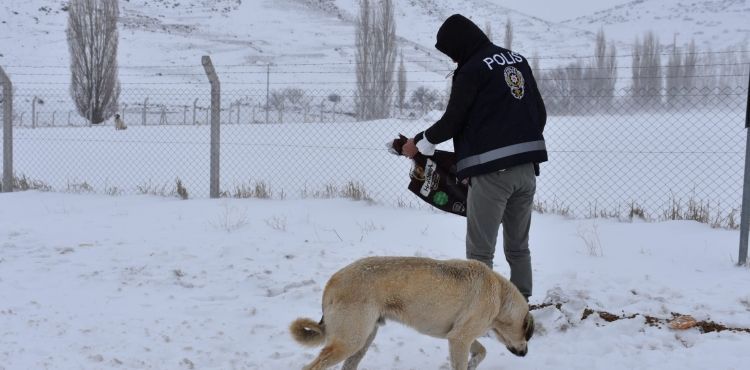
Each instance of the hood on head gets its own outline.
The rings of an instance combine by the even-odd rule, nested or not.
[[[489,39],[477,25],[467,18],[459,14],[454,14],[447,19],[438,30],[436,48],[459,63],[459,67],[464,63],[480,48],[490,43]]]

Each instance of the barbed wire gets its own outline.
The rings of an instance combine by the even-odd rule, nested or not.
[[[342,61],[342,62],[290,63],[245,64],[214,64],[214,68],[268,68],[268,66],[312,66],[347,65],[376,64],[373,62]],[[602,56],[590,55],[579,56],[571,55],[543,56],[539,56],[525,57],[529,60],[579,59],[594,59],[601,58],[605,59],[624,58],[632,58],[635,54],[619,54],[617,55],[606,55]],[[664,56],[681,55],[701,55],[718,54],[722,55],[733,54],[750,55],[750,50],[727,50],[725,51],[697,51],[667,52],[652,54],[650,55]],[[127,69],[144,69],[167,68],[203,68],[199,62],[194,64],[173,65],[122,65],[118,68]],[[69,69],[69,66],[51,65],[12,65],[5,65],[9,68],[36,68],[49,69],[58,68]],[[446,64],[450,63],[446,57],[437,57],[434,59],[408,59],[403,61],[410,63],[434,63],[438,59],[446,59]]]
[[[585,66],[562,66],[564,67],[544,68],[538,68],[533,71],[577,70],[619,70],[650,69],[654,67],[650,66],[621,66],[607,67]],[[205,77],[205,73],[166,73],[157,72],[153,73],[127,73],[117,75],[120,77],[187,77],[191,76],[196,77]],[[276,75],[318,74],[323,75],[351,74],[355,72],[351,70],[329,71],[300,71],[274,70],[269,74]],[[69,77],[71,73],[51,73],[49,72],[41,73],[20,72],[11,74],[14,76],[32,76],[55,77]],[[688,66],[697,68],[708,67],[725,67],[746,66],[750,67],[750,60],[749,62],[737,63],[697,64]],[[225,71],[218,74],[223,75],[264,75],[270,72],[265,71]],[[406,73],[435,73],[450,72],[454,69],[437,69],[433,70],[405,70]],[[685,65],[665,65],[658,67],[664,69],[678,69],[685,68]]]
[[[608,55],[601,56],[591,55],[580,56],[568,55],[546,56],[542,57],[538,56],[533,56],[529,57],[525,54],[522,55],[528,60],[570,59],[591,59],[602,58],[606,59],[621,58],[632,58],[636,54]],[[750,54],[750,50],[728,50],[724,51],[703,51],[665,52],[650,55],[666,56],[677,55],[695,55],[718,54]],[[313,63],[272,63],[269,65],[305,66],[336,65],[345,65],[374,64],[352,61],[347,62]],[[436,60],[403,60],[409,63],[434,63]],[[228,64],[224,65],[217,65],[217,67],[242,67],[247,65],[237,64]],[[447,57],[440,57],[435,59],[444,59],[448,62]],[[260,65],[259,67],[266,68],[266,65]]]
[[[635,77],[631,76],[617,77],[593,77],[567,78],[565,77],[561,78],[541,77],[535,79],[539,81],[568,81],[591,80],[637,80],[660,79],[670,79],[693,78],[708,78],[731,77],[745,77],[748,75],[742,74],[712,74],[710,75],[685,75],[671,76],[667,75],[655,76],[641,76]]]
[[[535,79],[538,81],[577,81],[600,80],[642,80],[665,79],[702,78],[707,78],[746,77],[746,74],[716,74],[714,75],[699,75],[671,76],[667,75],[657,76],[644,76],[634,77],[630,76],[616,77],[583,77],[577,78],[559,77],[539,77]],[[259,86],[268,84],[273,85],[299,85],[303,86],[310,85],[353,85],[357,81],[304,81],[282,82],[267,82],[263,81],[255,82],[227,81],[229,82],[221,82],[222,85],[255,85]],[[184,85],[205,84],[205,81],[186,81],[182,82],[120,82],[120,85]],[[70,82],[57,82],[47,81],[43,82],[33,81],[19,81],[16,83],[21,83],[27,85],[68,85]],[[442,80],[415,80],[407,81],[408,83],[435,84],[441,84],[446,83],[447,79]],[[399,80],[375,80],[376,83],[391,83],[396,84]]]
[[[134,144],[162,144],[173,145],[177,144],[188,145],[210,145],[210,140],[199,141],[187,140],[143,140],[101,139],[63,138],[35,138],[19,137],[13,140],[35,142],[65,142],[88,143],[111,143]],[[613,150],[608,148],[600,150],[559,150],[549,149],[548,151],[552,153],[583,154],[592,154],[605,153],[609,154],[672,155],[704,155],[708,154],[719,155],[744,154],[744,151],[692,151],[688,150],[674,151]],[[221,145],[236,146],[267,147],[314,149],[337,150],[348,150],[382,152],[386,152],[389,150],[384,147],[371,147],[336,145],[338,146],[275,143],[249,142],[223,140]],[[156,125],[151,125],[139,126],[142,127],[192,127],[197,126],[204,127],[208,125]],[[87,124],[82,126],[73,126],[71,127],[88,128]]]
[[[65,142],[88,143],[113,143],[136,144],[167,144],[172,145],[176,144],[193,145],[210,145],[210,140],[200,141],[183,140],[177,141],[171,140],[133,140],[111,139],[93,139],[71,138],[35,138],[19,137],[13,139],[18,141],[41,142]],[[369,151],[386,152],[389,150],[384,146],[374,147],[334,146],[317,145],[295,144],[271,143],[241,142],[227,140],[223,140],[222,145],[275,147],[284,148],[324,149],[329,150],[346,150]],[[195,125],[142,125],[138,127],[192,127]],[[72,128],[78,127],[81,128],[88,128],[88,126],[72,126]],[[208,125],[198,125],[205,128]]]
[[[675,91],[668,91],[665,89],[654,89],[644,88],[640,89],[630,88],[628,89],[618,90],[624,95],[604,94],[577,94],[576,89],[566,89],[563,94],[543,94],[543,99],[552,98],[635,98],[652,97],[654,98],[663,97],[667,92],[672,93]],[[722,96],[726,97],[735,96],[746,96],[746,90],[733,93],[719,92],[713,91],[717,88],[711,88],[712,96]],[[678,93],[669,95],[673,97],[702,97],[707,94],[698,92],[696,93],[684,94]],[[640,91],[646,91],[649,93],[644,93]]]
[[[532,71],[537,71],[566,70],[578,69],[585,70],[619,70],[628,69],[626,70],[635,69],[650,69],[655,67],[653,66],[615,66],[611,67],[607,66],[600,67],[594,66],[580,66],[570,65],[572,66],[567,66],[544,68],[537,68]],[[716,67],[739,66],[750,66],[750,61],[746,62],[734,63],[699,64],[689,65],[689,67]],[[671,69],[672,68],[678,69],[687,67],[685,65],[664,65],[657,68]]]

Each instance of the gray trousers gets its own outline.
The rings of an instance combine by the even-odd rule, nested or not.
[[[532,296],[532,276],[530,252],[528,243],[533,201],[536,188],[536,180],[532,162],[500,171],[472,177],[468,193],[467,206],[467,221],[466,252],[467,258],[481,261],[492,268],[499,227],[503,224],[503,246],[506,259],[509,264],[511,273],[510,279],[524,296]]]

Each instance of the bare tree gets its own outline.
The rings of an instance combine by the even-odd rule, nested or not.
[[[287,96],[284,90],[276,90],[270,92],[269,101],[269,108],[272,108],[276,110],[278,115],[278,123],[283,123],[284,119],[283,116],[284,110],[286,107]]]
[[[357,115],[360,120],[368,120],[389,117],[393,96],[396,49],[394,5],[392,0],[383,0],[378,2],[379,7],[372,9],[369,0],[360,0],[360,12],[356,28],[356,60],[357,94],[356,99]]]
[[[513,27],[510,18],[507,18],[505,29],[505,33],[504,46],[507,49],[511,49],[513,40]]]
[[[583,114],[583,110],[590,108],[591,106],[577,97],[588,95],[588,80],[590,80],[589,72],[585,66],[585,61],[577,59],[564,67],[561,67],[552,72],[556,74],[554,80],[558,91],[562,92],[559,102],[561,111],[570,114]]]
[[[540,90],[545,99],[545,103],[548,113],[556,115],[573,114],[584,114],[588,110],[595,109],[599,109],[596,103],[596,99],[581,99],[582,96],[590,97],[591,91],[591,75],[595,69],[591,67],[588,63],[581,59],[577,59],[567,65],[554,68],[547,70],[540,70],[536,80]]]
[[[284,101],[282,104],[281,109],[283,110],[290,111],[295,114],[299,115],[299,113],[305,111],[305,99],[306,101],[305,91],[299,88],[286,88],[281,91]]]
[[[118,37],[117,22],[119,15],[119,9],[118,0],[71,0],[68,10],[69,14],[67,34],[71,63],[71,82],[70,91],[79,114],[94,124],[98,124],[112,117],[117,111],[120,92],[117,59]]]
[[[653,106],[660,105],[661,101],[662,88],[663,84],[663,75],[661,65],[661,56],[660,51],[661,47],[658,39],[653,32],[648,32],[644,38],[643,50],[643,54],[645,58],[645,63],[644,65],[646,73],[642,78],[646,78],[646,89],[647,95],[644,100],[649,103],[646,105]]]
[[[696,49],[695,41],[691,40],[690,44],[688,45],[686,54],[684,56],[682,72],[682,81],[685,89],[689,91],[695,87],[696,72],[697,68],[698,56]]]
[[[640,80],[641,73],[640,66],[642,62],[642,54],[641,56],[642,49],[640,41],[637,35],[636,39],[633,45],[633,49],[631,57],[632,86],[630,91],[635,101],[638,96],[641,89],[641,78]]]
[[[398,73],[398,97],[399,113],[402,113],[404,107],[406,92],[407,78],[406,71],[403,59],[403,54],[401,54],[400,59],[400,63]]]
[[[601,28],[596,37],[594,62],[590,72],[588,74],[591,82],[590,89],[592,94],[597,97],[593,102],[599,109],[608,108],[608,103],[612,102],[617,76],[616,50],[614,42],[611,42],[608,49],[604,31]]]
[[[357,117],[364,120],[371,115],[371,105],[373,100],[370,95],[371,91],[372,80],[370,64],[371,64],[373,42],[371,21],[372,19],[369,0],[361,0],[359,17],[356,24],[356,34],[355,38],[356,52],[355,58],[356,62],[356,72],[357,86],[356,101]]]
[[[595,46],[595,66],[600,67],[605,64],[606,54],[606,37],[604,32],[602,28],[597,32]]]
[[[660,43],[652,31],[645,34],[642,44],[637,38],[633,52],[633,63],[632,67],[633,75],[633,87],[632,94],[639,107],[653,107],[661,104],[662,76],[661,62],[660,55]]]
[[[672,52],[665,67],[666,87],[666,95],[667,103],[670,108],[677,108],[677,98],[680,94],[680,90],[684,87],[682,79],[683,73],[683,60],[678,48],[676,34],[673,39]]]
[[[439,100],[439,92],[435,90],[421,86],[412,92],[411,101],[414,107],[419,107],[421,115],[426,114],[430,110],[435,108]]]
[[[290,104],[294,108],[301,108],[302,104],[305,97],[305,91],[299,88],[287,88],[282,91],[286,99]]]
[[[333,115],[337,114],[337,108],[336,110],[337,105],[341,100],[341,96],[337,94],[333,93],[326,98],[333,104],[332,113]]]
[[[392,0],[381,0],[380,7],[376,13],[375,33],[376,47],[375,60],[377,61],[375,68],[377,78],[376,89],[379,95],[376,107],[377,118],[384,118],[389,116],[393,98],[394,82],[394,77],[397,53],[395,17],[394,13],[395,7]]]
[[[720,88],[723,94],[728,94],[736,89],[746,87],[748,83],[748,62],[747,41],[744,46],[738,49],[740,50],[727,48],[722,51],[719,55],[719,61],[717,77],[718,77],[718,88]],[[741,102],[744,102],[746,98],[743,94],[736,94],[734,95],[740,97]],[[732,99],[726,99],[727,102]]]
[[[706,93],[717,86],[717,77],[718,71],[716,70],[718,61],[715,54],[710,47],[706,53],[702,53],[698,63],[696,75],[702,76],[694,80],[695,85],[701,90],[701,93]]]

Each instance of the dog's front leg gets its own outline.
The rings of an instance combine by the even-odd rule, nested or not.
[[[485,358],[486,354],[486,349],[481,343],[476,340],[475,339],[471,345],[470,352],[471,356],[469,360],[467,370],[475,370],[480,362]]]
[[[468,370],[468,359],[470,350],[471,342],[461,339],[449,339],[449,347],[452,369],[453,370]]]

